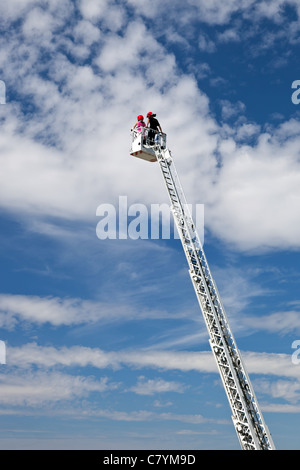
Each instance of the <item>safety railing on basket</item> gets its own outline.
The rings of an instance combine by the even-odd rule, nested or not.
[[[143,127],[139,127],[138,129],[132,129],[131,132],[131,146],[135,141],[137,139],[141,139],[141,144],[146,147],[154,147],[152,146],[158,145],[162,147],[162,148],[166,148],[166,135],[165,133],[161,133],[152,129]]]

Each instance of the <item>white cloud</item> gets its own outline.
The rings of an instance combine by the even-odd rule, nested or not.
[[[265,379],[255,380],[255,385],[259,391],[264,393],[276,399],[283,399],[295,405],[299,404],[300,396],[300,381],[298,380],[293,381],[289,380],[285,380],[269,381]]]
[[[134,0],[128,0],[128,3],[134,7],[136,14],[150,18],[155,18],[159,21],[159,11],[163,20],[167,12],[171,15],[172,23],[176,23],[183,28],[187,26],[190,21],[198,17],[202,22],[212,26],[221,26],[231,24],[233,15],[238,15],[254,22],[259,22],[267,18],[275,23],[281,23],[284,16],[284,10],[287,5],[294,7],[299,15],[299,5],[297,0],[275,0],[271,2],[268,0],[260,0],[258,3],[257,0],[229,0],[225,2],[221,0],[211,0],[209,3],[204,0],[187,0],[183,5],[180,0],[172,1],[172,10],[170,7],[170,2],[164,2],[163,4],[158,0],[153,0],[149,5],[145,4],[141,10]]]
[[[178,382],[171,381],[167,381],[163,379],[159,378],[155,379],[147,379],[142,376],[138,378],[138,383],[134,386],[129,389],[137,394],[142,395],[151,395],[170,392],[183,393],[186,388],[184,385]]]
[[[13,373],[0,375],[0,404],[2,405],[35,407],[67,400],[67,401],[74,400],[78,398],[87,397],[90,393],[95,392],[101,393],[115,387],[115,385],[108,385],[106,377],[97,381],[90,377],[73,376],[59,372],[52,372],[38,371],[34,372],[26,370],[26,373]]]
[[[83,324],[90,324],[98,322],[105,323],[110,323],[116,321],[126,321],[134,319],[161,319],[165,318],[182,317],[180,313],[170,313],[166,311],[144,308],[124,303],[124,301],[116,302],[107,302],[84,300],[77,298],[44,297],[20,295],[0,294],[0,324],[2,328],[13,329],[19,321],[34,323],[41,325],[46,323],[56,326],[67,325],[71,326]]]
[[[259,281],[256,277],[256,272],[251,270],[244,269],[242,273],[238,268],[228,266],[224,269],[214,268],[214,276],[218,281],[218,288],[221,293],[223,303],[229,311],[230,318],[237,319],[237,327],[244,327],[244,312],[249,306],[253,299],[260,297],[266,298],[270,293],[267,289],[262,287]],[[259,322],[257,321],[252,324],[256,327]],[[245,327],[249,327],[248,321]]]
[[[137,350],[128,351],[124,350],[112,352],[94,348],[77,346],[57,348],[50,346],[46,347],[40,346],[35,343],[29,343],[19,347],[13,347],[7,346],[7,365],[25,368],[35,365],[41,368],[51,368],[57,366],[72,367],[76,366],[85,367],[89,365],[98,368],[111,368],[115,369],[123,367],[143,368],[147,367],[162,370],[196,371],[210,373],[217,373],[217,367],[210,351],[193,352],[189,351]],[[298,368],[293,364],[291,355],[272,353],[243,352],[242,356],[249,374],[257,374],[298,379]]]
[[[74,29],[73,33],[76,41],[83,42],[85,45],[90,46],[94,43],[100,40],[101,34],[100,30],[89,21],[85,20],[80,20],[77,24]]]
[[[230,0],[225,3],[220,0],[212,0],[208,3],[203,0],[189,0],[183,4],[178,0],[172,2],[172,8],[170,8],[170,2],[164,2],[163,4],[158,0],[153,0],[150,5],[145,4],[141,10],[134,0],[128,0],[128,3],[136,7],[136,12],[144,16],[152,18],[160,18],[164,19],[168,13],[175,22],[182,26],[188,27],[187,26],[191,20],[198,16],[202,21],[209,24],[221,24],[226,23],[234,12],[241,10],[254,0],[240,1],[234,0]]]
[[[220,103],[222,109],[221,110],[222,116],[225,121],[227,121],[232,118],[232,117],[237,118],[241,116],[241,114],[244,115],[246,108],[245,104],[240,101],[238,101],[235,103],[233,103],[228,100],[221,100]]]
[[[204,21],[210,24],[222,24],[227,23],[230,19],[232,14],[239,11],[252,4],[254,0],[239,1],[237,0],[230,0],[226,2],[222,2],[222,0],[213,0],[210,2],[200,1],[202,2],[198,3],[199,13]],[[193,0],[192,4],[197,4]]]
[[[299,146],[298,137],[287,137],[291,126],[287,126],[287,132],[281,126],[272,133],[266,133],[259,136],[258,143],[252,147],[248,145],[237,145],[233,139],[228,139],[220,144],[220,151],[223,156],[223,166],[219,174],[218,183],[215,187],[214,203],[206,211],[206,220],[213,231],[227,241],[242,249],[249,250],[259,248],[295,248],[299,246],[300,228],[300,214],[298,210],[300,197],[299,189],[300,185],[300,165],[298,159],[298,150]]]
[[[79,6],[81,14],[87,19],[90,20],[97,21],[105,15],[107,8],[108,1],[106,0],[80,0],[79,2]]]
[[[272,0],[272,2],[262,1],[264,2],[256,2],[254,10],[254,15],[259,18],[266,18],[270,19],[274,22],[280,23],[282,20],[282,15],[284,8],[287,4],[294,5],[297,3],[292,0],[288,1],[284,0]]]
[[[51,296],[44,297],[25,295],[0,294],[0,325],[2,329],[13,330],[20,323],[29,323],[39,325],[49,324],[57,327],[66,325],[70,326],[83,325],[123,323],[129,321],[158,320],[162,321],[168,319],[185,320],[186,324],[171,329],[161,335],[156,336],[156,342],[150,349],[159,348],[167,349],[180,345],[188,345],[198,343],[207,338],[207,332],[203,328],[201,312],[197,309],[185,308],[168,310],[156,308],[149,308],[142,306],[130,296],[120,293],[120,297],[108,302],[68,297],[64,298]],[[266,331],[270,333],[279,333],[283,335],[300,332],[299,313],[296,309],[287,310],[280,312],[271,312],[267,315],[254,316],[248,315],[244,312],[256,297],[267,297],[273,293],[266,288],[262,288],[254,273],[240,273],[237,269],[228,268],[225,272],[215,269],[215,273],[224,304],[236,332],[251,334],[258,331]],[[137,275],[130,264],[123,263],[115,267],[120,275],[130,276],[133,283],[137,279]],[[163,287],[152,283],[144,285],[144,281],[139,276],[140,288],[140,293],[159,292],[158,287]],[[197,332],[195,328],[190,322],[196,322],[197,326]],[[72,243],[69,236],[67,242]],[[160,269],[159,262],[156,269]],[[201,324],[197,325],[200,318]],[[44,274],[50,274],[47,270]]]
[[[277,413],[288,413],[295,414],[300,412],[300,405],[296,405],[287,403],[272,403],[268,404],[264,404],[262,409],[266,412]]]
[[[287,354],[279,353],[281,354],[273,353],[266,353],[244,352],[243,355],[243,359],[246,365],[249,374],[262,374],[266,376],[268,375],[276,377],[288,377],[294,379],[299,379],[299,371],[297,367],[292,362],[292,356]]]
[[[283,335],[290,333],[300,334],[300,318],[299,311],[281,311],[283,312],[278,312],[265,316],[261,316],[258,318],[249,317],[245,317],[243,322],[245,327],[253,325],[258,325],[259,330],[273,333],[277,333]]]
[[[129,130],[139,112],[146,113],[150,103],[154,111],[162,109],[167,117],[170,104],[175,98],[177,110],[173,116],[180,112],[186,100],[199,102],[194,81],[177,76],[173,56],[168,56],[140,22],[131,22],[123,38],[107,36],[98,58],[95,58],[93,67],[74,65],[62,51],[66,47],[62,38],[56,40],[60,51],[55,53],[55,44],[49,44],[50,62],[44,63],[39,61],[40,53],[39,44],[31,41],[22,45],[28,57],[24,63],[18,44],[21,38],[17,36],[7,47],[16,53],[3,57],[3,66],[14,84],[23,82],[19,92],[27,99],[29,95],[36,112],[28,119],[17,104],[13,107],[9,104],[2,110],[5,120],[2,126],[1,159],[2,169],[1,194],[2,205],[16,211],[21,210],[25,213],[56,215],[67,217],[88,218],[94,217],[96,207],[105,198],[108,203],[115,195],[130,193],[135,199],[142,195],[146,203],[155,196],[160,203],[159,194],[166,195],[156,177],[144,180],[139,177],[143,171],[155,175],[157,170],[154,166],[146,168],[129,158]],[[159,87],[166,86],[166,98],[162,99]],[[147,71],[140,71],[141,57],[145,54],[142,62]],[[48,73],[48,79],[39,74],[40,69]],[[96,64],[102,68],[98,74],[95,70]],[[203,103],[208,101],[201,97]]]
[[[213,41],[208,38],[207,36],[202,34],[199,37],[198,43],[199,49],[208,53],[212,53],[215,52],[216,48],[216,47]]]
[[[32,9],[28,14],[23,23],[22,28],[22,32],[26,39],[27,40],[38,40],[41,46],[46,47],[52,40],[52,31],[56,23],[52,15],[48,12],[42,9],[37,7]]]
[[[124,366],[136,368],[148,367],[162,370],[175,369],[184,371],[193,370],[199,370],[209,372],[216,372],[217,369],[212,356],[210,352],[203,352],[195,353],[191,352],[153,351],[136,350],[132,351],[107,352],[97,348],[82,347],[80,346],[57,348],[51,346],[47,347],[40,346],[35,343],[30,343],[19,348],[7,348],[7,365],[25,368],[35,365],[41,368],[45,367],[50,368],[60,365],[65,367],[76,366],[85,367],[89,365],[98,368],[109,368],[118,369]]]
[[[24,15],[24,12],[28,10],[35,2],[35,0],[12,0],[6,5],[3,4],[5,3],[1,3],[0,7],[1,17],[5,20],[13,21],[14,20],[23,15]]]
[[[238,29],[238,27],[229,27],[229,28],[218,34],[218,41],[221,43],[235,42],[239,42],[241,39],[241,35],[240,37],[241,32]]]
[[[162,371],[175,370],[183,372],[196,371],[200,373],[210,373],[217,374],[217,367],[211,352],[164,351],[126,350],[110,352],[94,348],[77,346],[57,348],[50,346],[39,346],[33,342],[19,347],[7,347],[7,366],[11,370],[9,374],[3,373],[0,379],[1,400],[3,404],[15,406],[26,404],[30,406],[39,406],[43,403],[52,403],[82,398],[93,392],[103,392],[120,388],[121,384],[111,383],[106,377],[96,381],[93,377],[72,376],[67,373],[69,367],[83,368],[110,369],[131,368],[135,370],[145,368],[155,369]],[[286,354],[242,352],[243,359],[250,376],[257,375],[254,381],[254,387],[261,394],[284,400],[296,405],[299,397],[299,379],[298,368],[292,363],[291,356]],[[142,375],[138,380],[137,384],[129,388],[127,383],[126,390],[142,395],[151,395],[164,393],[183,393],[187,387],[182,382],[165,380],[161,378],[150,379]],[[128,419],[119,415],[109,415],[110,419]],[[273,411],[283,412],[280,406]],[[99,415],[106,415],[107,411],[103,410]],[[189,420],[193,421],[196,417],[189,416]],[[65,371],[56,372],[57,367]],[[174,419],[169,416],[165,415],[165,419]],[[161,414],[159,419],[164,419]],[[135,418],[127,416],[131,420]]]

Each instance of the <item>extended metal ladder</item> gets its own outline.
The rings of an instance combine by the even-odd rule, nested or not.
[[[186,201],[171,154],[168,148],[162,148],[156,144],[154,150],[164,178],[171,202],[171,207],[176,225],[188,263],[191,278],[196,294],[209,334],[211,348],[216,361],[232,412],[233,423],[243,450],[275,450],[271,436],[260,411],[256,397],[229,325],[228,320],[215,283],[211,274],[201,241],[199,237]]]

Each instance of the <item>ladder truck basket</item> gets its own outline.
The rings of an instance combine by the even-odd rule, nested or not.
[[[156,162],[157,160],[155,150],[157,147],[162,148],[166,148],[166,134],[162,134],[147,128],[140,128],[132,130],[131,135],[131,142],[130,155],[143,159],[150,162]]]

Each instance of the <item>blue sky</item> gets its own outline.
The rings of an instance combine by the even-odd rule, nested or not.
[[[207,333],[189,277],[186,261],[179,240],[117,238],[100,240],[96,232],[98,207],[107,203],[118,210],[119,196],[127,196],[128,206],[169,203],[158,165],[129,157],[130,130],[138,114],[155,111],[166,134],[189,204],[205,204],[205,251],[265,419],[277,449],[299,449],[300,375],[297,352],[291,345],[300,337],[299,255],[300,239],[300,108],[291,101],[293,81],[300,80],[299,57],[300,6],[296,0],[190,1],[169,0],[148,2],[92,0],[11,0],[8,5],[0,4],[0,78],[6,84],[6,104],[0,105],[0,228],[0,339],[6,343],[6,363],[0,369],[0,449],[239,449],[227,400],[209,349]]]

